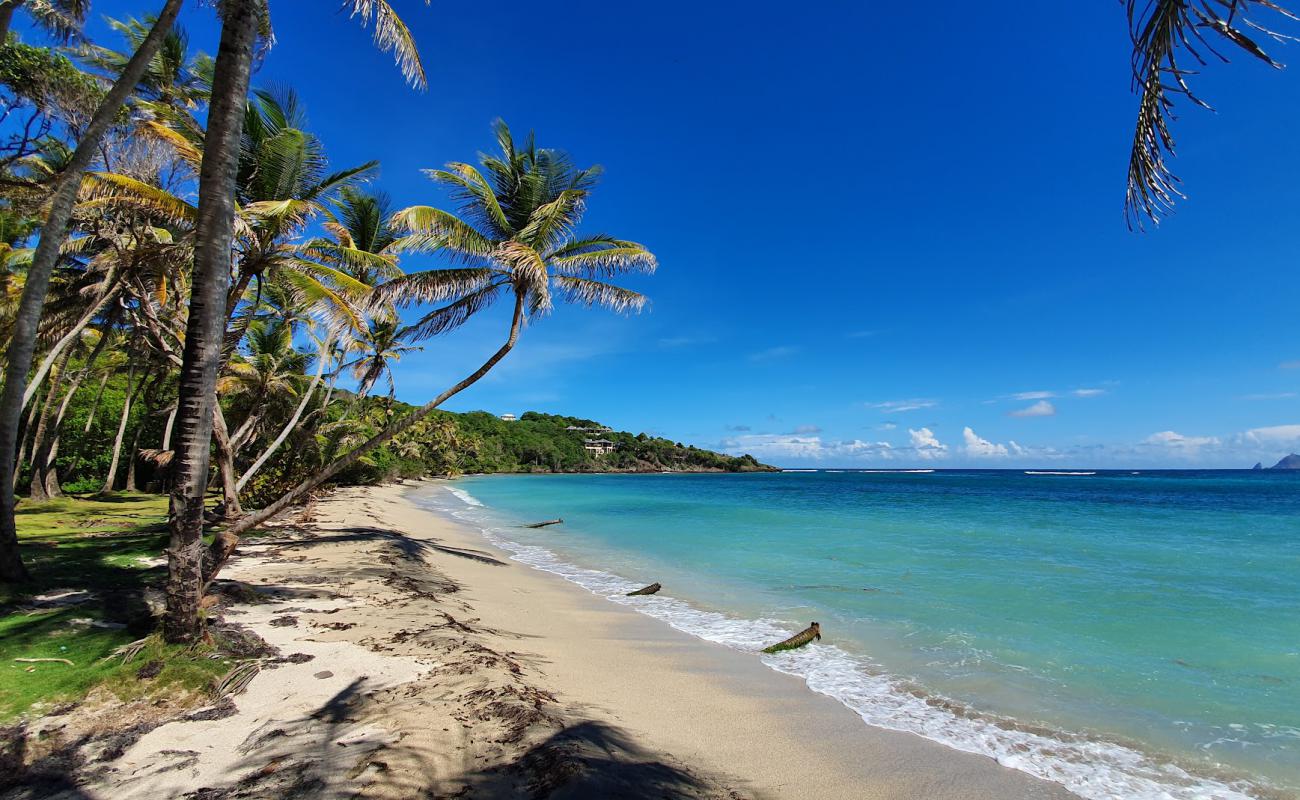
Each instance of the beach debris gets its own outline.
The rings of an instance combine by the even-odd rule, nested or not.
[[[257,661],[248,661],[235,666],[218,681],[215,688],[215,694],[219,697],[238,694],[244,690],[248,685],[261,671],[261,663]]]
[[[75,666],[74,662],[65,658],[15,658],[14,661],[20,663],[37,663],[54,662],[67,664],[69,666]]]
[[[656,582],[637,590],[626,593],[629,596],[652,595],[658,592],[662,587],[660,583]]]
[[[553,520],[545,521],[525,525],[522,527],[535,529],[563,523],[563,519],[559,518]]]
[[[813,621],[809,627],[792,637],[763,649],[764,653],[772,654],[801,647],[815,640],[821,639],[819,622]]]
[[[148,643],[148,636],[121,646],[117,648],[102,660],[106,661],[116,657],[121,657],[123,663],[128,663],[145,648]]]

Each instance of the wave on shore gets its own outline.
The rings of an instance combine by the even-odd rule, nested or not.
[[[918,735],[957,750],[987,756],[1001,764],[1059,784],[1086,800],[1109,800],[1120,797],[1136,800],[1250,800],[1259,796],[1254,787],[1242,782],[1200,776],[1129,746],[1085,736],[1021,725],[1012,720],[982,714],[964,705],[929,694],[900,678],[885,673],[868,659],[828,644],[772,655],[760,655],[761,648],[794,633],[773,620],[738,618],[696,608],[677,598],[664,595],[629,597],[625,594],[642,585],[617,575],[571,564],[544,547],[521,543],[508,537],[518,533],[493,522],[483,504],[463,489],[445,487],[461,504],[439,502],[438,491],[422,496],[432,510],[445,512],[480,529],[491,543],[509,553],[515,561],[559,576],[611,602],[629,606],[694,637],[755,654],[771,669],[803,678],[810,689],[836,699],[858,714],[869,725]]]

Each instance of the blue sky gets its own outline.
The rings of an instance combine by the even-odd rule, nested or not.
[[[395,0],[421,45],[431,87],[423,94],[406,89],[390,58],[370,49],[368,34],[326,2],[273,2],[277,41],[254,80],[296,87],[336,166],[381,159],[380,185],[398,204],[447,203],[419,171],[487,149],[495,116],[608,171],[591,200],[584,228],[645,242],[660,258],[660,272],[633,285],[651,295],[653,308],[634,318],[566,306],[527,330],[522,343],[490,377],[448,404],[448,408],[568,413],[791,466],[1249,466],[1300,449],[1300,193],[1300,103],[1300,45],[1271,47],[1294,68],[1278,72],[1240,56],[1193,79],[1216,112],[1184,107],[1175,131],[1188,200],[1157,231],[1130,233],[1120,212],[1136,99],[1129,93],[1128,44],[1122,3],[838,3],[801,9],[784,4],[620,3],[494,4]],[[474,367],[504,337],[508,309],[499,308],[403,361],[396,373],[400,398],[417,404]],[[212,9],[193,4],[183,18],[198,46],[216,51]],[[96,15],[142,13],[139,3],[101,1]],[[427,256],[406,267],[436,266]]]

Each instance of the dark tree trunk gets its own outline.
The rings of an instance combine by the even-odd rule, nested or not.
[[[15,12],[22,4],[24,0],[4,0],[4,2],[0,2],[0,46],[7,40],[7,36],[12,24],[12,20]]]
[[[411,427],[426,417],[448,399],[478,381],[515,346],[524,318],[524,298],[521,292],[516,298],[510,331],[506,343],[473,373],[407,416],[390,424],[372,438],[290,489],[286,494],[264,508],[235,522],[216,535],[211,544],[204,565],[204,584],[210,583],[233,551],[243,533],[281,513],[300,498],[358,461],[365,455]]]
[[[200,179],[194,262],[184,351],[179,379],[173,467],[174,480],[170,496],[167,601],[163,628],[165,638],[172,643],[195,641],[201,634],[199,604],[202,588],[204,498],[207,487],[217,374],[222,355],[234,224],[236,180],[244,115],[258,25],[257,3],[253,0],[227,0],[221,7],[224,13],[221,38],[216,61]]]
[[[66,167],[55,184],[48,215],[42,227],[37,247],[29,267],[21,300],[13,325],[8,349],[3,390],[0,394],[0,581],[12,582],[26,579],[28,574],[19,554],[16,528],[14,480],[18,434],[28,374],[32,363],[41,315],[52,272],[69,229],[73,209],[84,173],[98,152],[100,143],[171,29],[181,8],[182,0],[166,0],[152,28],[96,110]]]

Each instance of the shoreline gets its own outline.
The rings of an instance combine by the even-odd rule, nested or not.
[[[612,604],[561,578],[510,560],[475,529],[421,508],[406,497],[412,485],[339,489],[268,535],[244,542],[225,577],[239,582],[241,598],[223,606],[225,620],[265,639],[276,649],[243,693],[147,731],[78,780],[86,798],[202,797],[206,800],[303,794],[315,797],[508,797],[854,798],[960,800],[1066,800],[1075,797],[1063,787],[914,735],[870,727],[839,701],[811,692],[799,678],[773,671],[748,654],[700,640],[622,605]],[[248,603],[249,588],[261,601]]]
[[[802,677],[776,671],[751,654],[701,639],[626,605],[613,603],[554,573],[526,565],[489,541],[479,529],[404,499],[410,510],[443,523],[441,535],[461,546],[491,549],[519,570],[506,584],[465,573],[477,571],[467,563],[460,575],[484,603],[476,609],[486,619],[513,620],[518,627],[542,632],[532,641],[551,667],[546,673],[559,697],[608,712],[640,736],[693,763],[738,776],[745,789],[763,797],[998,798],[1077,798],[1062,786],[1001,765],[986,756],[964,752],[914,734],[872,726],[837,699],[811,690]],[[628,693],[625,682],[608,676],[628,666],[660,702],[652,703]],[[425,481],[403,491],[404,495],[425,490],[440,481]],[[544,609],[520,600],[520,595],[545,597]]]

